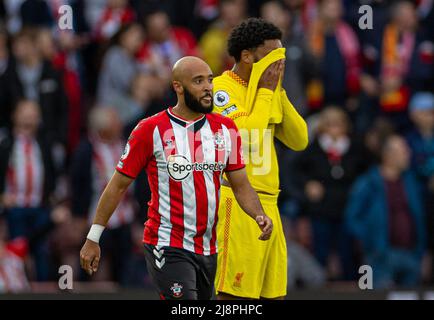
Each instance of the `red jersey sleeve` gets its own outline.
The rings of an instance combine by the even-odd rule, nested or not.
[[[126,144],[125,149],[116,168],[117,171],[131,178],[135,179],[142,169],[146,167],[153,154],[153,145],[151,127],[148,121],[145,119],[140,122],[131,133],[127,143]]]
[[[242,142],[240,134],[236,125],[233,120],[229,118],[225,118],[225,122],[224,123],[229,131],[231,142],[231,147],[229,156],[227,161],[225,171],[225,172],[238,170],[244,168],[245,166],[243,155]]]

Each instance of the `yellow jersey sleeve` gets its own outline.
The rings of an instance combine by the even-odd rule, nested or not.
[[[303,150],[307,147],[308,143],[308,134],[307,125],[305,121],[299,114],[287,97],[286,91],[283,88],[281,91],[281,100],[283,113],[283,117],[282,122],[275,127],[275,137],[277,138],[289,148],[295,151],[299,151]]]

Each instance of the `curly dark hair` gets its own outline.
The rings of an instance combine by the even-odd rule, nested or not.
[[[233,57],[237,62],[240,61],[242,50],[254,49],[264,44],[265,40],[282,39],[282,33],[275,25],[260,18],[249,18],[233,29],[229,37],[227,46],[229,55]]]

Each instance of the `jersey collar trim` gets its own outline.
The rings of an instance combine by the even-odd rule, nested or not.
[[[234,72],[232,70],[228,70],[224,72],[226,74],[231,78],[237,82],[238,83],[247,88],[248,86],[248,82],[247,82],[240,77]]]
[[[176,123],[186,128],[193,128],[194,132],[196,132],[202,128],[206,121],[206,116],[204,115],[195,120],[191,122],[189,122],[175,115],[171,112],[171,108],[167,108],[166,112],[170,119]]]

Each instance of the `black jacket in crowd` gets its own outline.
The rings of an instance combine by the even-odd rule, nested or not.
[[[348,151],[342,157],[340,165],[343,170],[343,174],[341,178],[337,179],[331,174],[332,170],[332,166],[329,162],[326,152],[322,150],[317,139],[315,139],[307,150],[297,155],[295,162],[294,178],[303,196],[301,202],[301,214],[310,216],[338,221],[342,218],[350,188],[353,182],[365,168],[360,155],[361,150],[356,143],[352,141]],[[304,192],[305,185],[309,180],[314,180],[320,182],[326,191],[321,201],[315,202],[310,201],[306,196]]]
[[[50,143],[62,143],[66,146],[68,126],[68,103],[60,73],[55,70],[48,61],[44,61],[38,86],[39,88],[39,104],[41,109],[42,119],[42,132]],[[25,98],[23,86],[19,78],[16,68],[17,64],[11,59],[8,72],[8,89],[14,106],[21,99]]]

